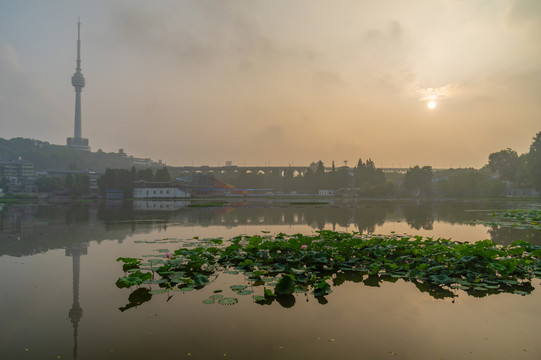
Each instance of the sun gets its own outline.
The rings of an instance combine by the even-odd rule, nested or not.
[[[437,103],[434,101],[430,101],[429,103],[428,101],[427,107],[430,109],[434,109],[436,107]]]

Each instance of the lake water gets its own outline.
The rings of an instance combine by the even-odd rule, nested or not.
[[[307,359],[541,359],[541,285],[538,278],[531,281],[535,290],[528,296],[505,293],[477,298],[457,289],[455,298],[437,299],[406,281],[372,283],[353,278],[333,287],[324,304],[310,294],[296,294],[286,301],[259,306],[250,296],[237,296],[228,286],[236,284],[249,284],[243,275],[221,274],[209,285],[200,290],[153,295],[150,300],[123,311],[134,289],[118,289],[114,282],[124,274],[117,257],[140,257],[164,248],[174,250],[199,239],[214,237],[230,238],[240,234],[287,233],[315,234],[317,230],[356,231],[368,234],[406,234],[448,238],[470,242],[489,238],[504,246],[520,239],[541,245],[541,232],[537,230],[485,225],[500,219],[498,215],[506,209],[540,207],[540,203],[518,202],[338,201],[316,205],[292,205],[287,201],[253,201],[233,202],[218,208],[188,207],[186,202],[145,202],[123,206],[4,206],[1,212],[0,235],[0,317],[0,359]],[[238,297],[236,305],[203,304],[215,290],[223,290],[222,295]],[[168,238],[172,243],[153,243]],[[253,287],[260,294],[262,287]]]

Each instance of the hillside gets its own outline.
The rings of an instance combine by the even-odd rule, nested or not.
[[[106,153],[100,150],[96,152],[88,152],[71,149],[65,146],[49,144],[49,143],[33,139],[19,138],[6,139],[0,138],[0,161],[16,160],[20,158],[25,161],[33,163],[36,170],[64,169],[79,170],[85,170],[101,172],[108,168],[127,169],[131,168],[134,164],[134,158],[118,153]]]

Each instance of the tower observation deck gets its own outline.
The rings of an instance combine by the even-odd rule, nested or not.
[[[80,21],[78,21],[77,57],[76,64],[76,70],[71,79],[72,85],[74,86],[76,95],[75,100],[75,110],[74,133],[74,137],[67,138],[67,146],[79,150],[90,151],[90,147],[88,144],[88,139],[82,137],[81,107],[81,95],[82,89],[85,85],[85,79],[81,71],[80,44],[81,46],[80,35]]]

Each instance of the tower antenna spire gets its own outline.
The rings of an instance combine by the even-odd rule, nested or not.
[[[77,49],[77,57],[76,64],[77,62],[76,71],[80,72],[81,70],[80,65],[81,61],[80,54],[80,27],[81,25],[80,18],[79,16],[77,26],[78,24],[78,30]]]
[[[74,86],[76,95],[75,103],[75,107],[74,138],[67,138],[67,145],[69,147],[81,150],[90,151],[90,147],[88,145],[88,139],[82,138],[81,109],[81,95],[82,89],[85,85],[85,79],[81,71],[81,62],[80,49],[81,45],[80,34],[80,16],[77,21],[78,28],[77,49],[76,70],[71,79],[72,85]]]

